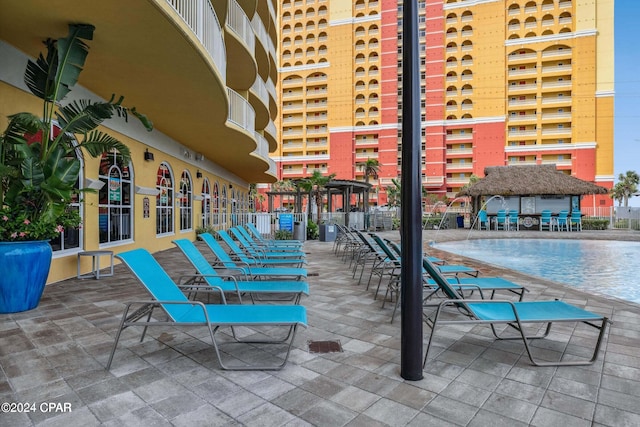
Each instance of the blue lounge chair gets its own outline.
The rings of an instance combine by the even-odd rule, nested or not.
[[[220,275],[216,271],[193,243],[185,238],[172,241],[182,252],[196,270],[198,274],[190,278],[188,285],[194,284],[195,285],[207,284],[214,287],[222,289],[223,292],[234,292],[242,303],[242,294],[249,293],[253,301],[254,294],[286,294],[293,295],[292,299],[297,305],[303,293],[308,295],[309,289],[307,282],[297,281],[275,281],[253,280],[239,280],[234,276],[226,276],[230,280],[224,280],[225,276]],[[195,290],[196,294],[199,288],[197,286]]]
[[[267,246],[273,245],[274,246],[286,246],[301,247],[303,243],[298,240],[285,240],[265,239],[261,234],[254,224],[250,223],[245,223],[244,227],[254,238],[256,240],[261,242]]]
[[[305,268],[289,267],[263,267],[253,266],[242,262],[234,261],[231,257],[210,233],[201,233],[200,237],[214,254],[218,261],[215,265],[223,268],[227,268],[233,270],[238,270],[248,278],[256,278],[275,277],[299,280],[307,277],[307,271]]]
[[[517,302],[502,300],[476,300],[464,299],[441,273],[437,270],[433,264],[427,262],[425,267],[434,280],[446,295],[448,299],[436,304],[425,304],[426,309],[436,309],[431,313],[424,312],[424,321],[431,329],[424,357],[424,366],[426,364],[435,332],[438,326],[446,324],[486,324],[490,326],[495,338],[502,340],[522,340],[531,363],[536,366],[575,366],[592,364],[597,358],[607,327],[610,322],[607,317],[597,314],[558,300]],[[548,336],[553,323],[560,322],[582,323],[600,330],[593,354],[590,359],[566,360],[562,358],[558,361],[544,361],[535,359],[528,340],[544,338]],[[440,320],[440,315],[446,307],[456,308],[458,312],[466,316],[465,320]],[[524,330],[524,325],[531,324],[547,324],[543,334],[528,337]],[[496,329],[496,325],[507,325],[515,329],[519,335],[501,336]]]
[[[245,254],[242,249],[238,246],[230,235],[225,230],[218,230],[217,233],[220,238],[225,242],[232,254],[232,257],[250,266],[260,266],[264,267],[269,266],[282,266],[286,265],[291,266],[295,265],[299,267],[307,262],[303,259],[287,259],[259,258]]]
[[[266,249],[258,246],[246,239],[238,227],[233,227],[228,230],[232,233],[235,239],[248,255],[258,258],[274,258],[301,259],[306,257],[305,253],[296,249],[295,251],[289,251]]]
[[[244,227],[240,226],[236,226],[231,229],[235,234],[239,234],[250,244],[254,247],[260,250],[267,251],[282,252],[291,253],[300,252],[300,246],[281,245],[271,244],[267,244],[261,241],[257,241],[249,231]]]
[[[130,302],[126,304],[106,368],[109,371],[122,331],[130,326],[143,326],[141,342],[145,335],[147,328],[151,326],[173,327],[178,326],[207,326],[215,353],[222,369],[237,370],[277,370],[284,367],[288,359],[298,326],[307,327],[306,307],[298,305],[241,305],[207,304],[197,301],[190,301],[146,249],[136,249],[117,255],[150,294],[153,299]],[[237,365],[229,366],[223,363],[216,335],[220,328],[231,327],[232,335],[236,342],[270,344],[283,344],[287,347],[285,355],[278,363],[261,365]],[[270,328],[277,327],[285,327],[288,331],[284,338],[267,338],[263,340],[240,340],[233,329],[240,326],[249,328],[266,326]],[[159,306],[168,316],[167,321],[156,321],[152,319],[153,310]]]

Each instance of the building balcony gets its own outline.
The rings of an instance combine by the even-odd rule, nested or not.
[[[554,104],[570,104],[572,100],[571,96],[564,96],[560,97],[545,97],[541,100],[543,105]]]
[[[536,129],[532,129],[530,130],[509,130],[508,132],[508,136],[511,137],[533,137],[537,136],[537,131]]]
[[[456,155],[454,156],[461,155],[472,155],[473,153],[473,149],[470,145],[470,147],[460,148],[447,148],[446,153],[448,155]]]
[[[511,63],[525,60],[529,62],[534,61],[537,59],[537,53],[533,52],[528,52],[530,53],[518,54],[513,54],[508,56],[508,62]]]
[[[529,92],[538,90],[537,89],[537,84],[533,83],[534,84],[523,84],[509,85],[508,87],[508,91],[509,93],[516,92],[520,92],[524,91]]]
[[[368,159],[378,159],[378,153],[376,152],[365,152],[357,153],[356,151],[355,156],[355,160],[360,162],[361,161],[365,161]]]
[[[472,140],[473,138],[473,133],[467,133],[462,134],[458,133],[454,133],[456,134],[447,134],[446,137],[446,141],[448,142],[453,141],[468,140]]]
[[[246,90],[254,83],[257,70],[257,65],[254,58],[255,48],[255,34],[250,21],[241,6],[234,0],[229,0],[228,6],[227,17],[225,25],[225,40],[227,47],[227,52],[234,55],[233,61],[228,61],[227,85],[238,90]],[[176,3],[183,4],[176,0]]]
[[[531,67],[532,68],[519,69],[513,70],[509,70],[508,75],[509,76],[518,76],[533,75],[537,75],[539,69],[535,68]]]
[[[512,159],[508,159],[507,162],[507,164],[511,166],[514,165],[536,165],[538,161],[534,160],[526,160]]]
[[[542,135],[545,136],[555,136],[559,137],[566,136],[570,136],[572,132],[572,130],[569,126],[568,128],[546,128],[542,129]]]
[[[561,66],[543,66],[542,68],[542,72],[543,74],[556,73],[571,73],[572,69],[572,65],[563,65]]]
[[[277,139],[277,130],[274,122],[271,119],[263,131],[263,134],[269,143],[270,153],[276,150],[278,144]]]
[[[537,99],[533,98],[528,98],[530,99],[519,100],[521,99],[513,100],[509,100],[508,103],[509,106],[516,106],[520,107],[527,106],[533,106],[537,105]]]
[[[519,122],[532,121],[536,121],[538,117],[536,114],[526,114],[522,115],[518,114],[516,115],[510,115],[508,118],[508,122]]]
[[[267,124],[270,119],[269,104],[269,96],[265,84],[260,76],[257,76],[256,80],[252,86],[249,93],[249,100],[256,113],[256,120],[255,125],[256,129],[263,129]]]
[[[470,178],[466,177],[447,177],[446,182],[450,185],[464,185],[468,183]],[[467,169],[472,169],[470,164],[470,167]]]
[[[558,166],[572,166],[572,160],[570,159],[542,159],[541,164],[554,164]]]
[[[543,113],[542,115],[542,119],[543,121],[547,120],[551,121],[556,120],[570,120],[571,118],[571,112],[565,112],[559,113],[555,112],[557,113]]]
[[[543,82],[542,85],[542,89],[549,89],[566,88],[570,88],[572,85],[572,81],[569,79],[565,79],[567,80],[557,81]]]

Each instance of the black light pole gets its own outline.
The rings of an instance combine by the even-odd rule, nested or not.
[[[420,142],[420,85],[418,19],[417,0],[404,0],[403,5],[402,81],[402,163],[401,186],[401,240],[402,255],[401,268],[401,377],[407,380],[419,380],[423,378],[422,361],[423,332],[422,325],[422,252]]]

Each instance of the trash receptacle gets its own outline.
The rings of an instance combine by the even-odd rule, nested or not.
[[[298,240],[302,242],[306,241],[306,223],[297,221],[295,223],[294,221],[293,238],[294,240]]]
[[[464,228],[464,217],[460,215],[456,217],[457,225],[458,228]]]
[[[319,240],[325,242],[331,242],[335,241],[337,234],[337,227],[333,224],[321,224],[319,227]]]

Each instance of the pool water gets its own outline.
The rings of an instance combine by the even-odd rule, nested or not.
[[[591,293],[609,295],[640,304],[640,242],[590,240],[500,239],[480,239],[437,243],[433,247],[442,250],[513,270],[574,286]]]

